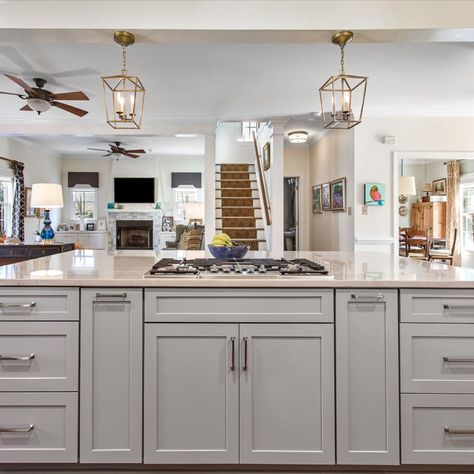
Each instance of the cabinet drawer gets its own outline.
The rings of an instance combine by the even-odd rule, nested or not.
[[[77,462],[77,433],[78,429],[77,416],[77,393],[15,393],[0,393],[0,463],[67,462]]]
[[[78,322],[0,322],[0,391],[75,391],[78,387]]]
[[[428,322],[451,323],[474,323],[474,293],[470,290],[438,290],[434,289],[420,290],[415,289],[410,291],[409,289],[400,291],[400,298],[401,322]]]
[[[283,289],[275,290],[265,289],[253,290],[243,289],[221,290],[191,289],[145,289],[145,321],[150,322],[291,322],[330,322],[334,321],[333,310],[333,289]]]
[[[29,252],[28,251],[28,247],[18,246],[19,247],[8,246],[4,247],[0,246],[0,257],[28,257]]]
[[[474,464],[474,395],[458,394],[449,394],[433,395],[417,394],[407,395],[403,394],[401,398],[401,421],[402,463],[407,464]]]
[[[474,393],[474,325],[466,324],[402,324],[400,329],[401,359],[401,382],[402,392],[411,393]]]
[[[59,247],[38,246],[39,247],[34,247],[30,248],[29,256],[32,257],[39,257],[57,254],[61,252]]]
[[[79,289],[75,288],[40,288],[36,287],[14,288],[5,287],[0,289],[0,321],[15,320],[42,321],[40,320],[79,320]]]

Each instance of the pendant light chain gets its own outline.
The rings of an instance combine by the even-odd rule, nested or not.
[[[126,57],[126,45],[122,45],[122,75],[126,75],[127,74]]]
[[[341,75],[343,75],[345,74],[344,67],[345,54],[344,49],[345,44],[341,44],[340,46],[341,56],[340,60],[341,70]]]

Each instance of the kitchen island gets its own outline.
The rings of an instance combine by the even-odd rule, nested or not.
[[[242,275],[143,278],[158,258],[181,257],[178,253],[114,255],[103,251],[79,250],[0,268],[0,463],[64,463],[68,470],[86,464],[168,466],[283,466],[357,465],[398,466],[399,470],[414,470],[413,464],[474,464],[474,271],[383,254],[336,252],[284,253],[288,259],[304,258],[320,263],[329,270],[330,277]],[[203,257],[204,252],[186,252],[186,258]],[[263,257],[257,251],[249,257]]]

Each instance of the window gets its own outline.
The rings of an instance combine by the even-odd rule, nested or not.
[[[186,220],[185,211],[185,207],[186,203],[194,202],[198,202],[198,190],[192,186],[182,186],[173,189],[173,213],[175,220]]]
[[[13,194],[13,179],[5,177],[0,177],[0,231],[8,235],[11,235],[12,229],[12,216]]]
[[[253,132],[257,133],[260,126],[260,122],[241,122],[241,140],[244,141],[249,142],[253,141]]]
[[[74,220],[78,220],[82,215],[87,219],[96,219],[96,189],[88,187],[75,187],[70,189],[71,195],[71,201],[70,199],[71,207],[71,214],[70,218]]]
[[[461,247],[463,251],[474,252],[474,182],[468,183],[461,186],[461,226],[462,230],[461,239]]]

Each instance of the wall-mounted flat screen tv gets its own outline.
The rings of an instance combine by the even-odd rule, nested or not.
[[[119,203],[155,203],[155,178],[114,178],[114,202]]]

